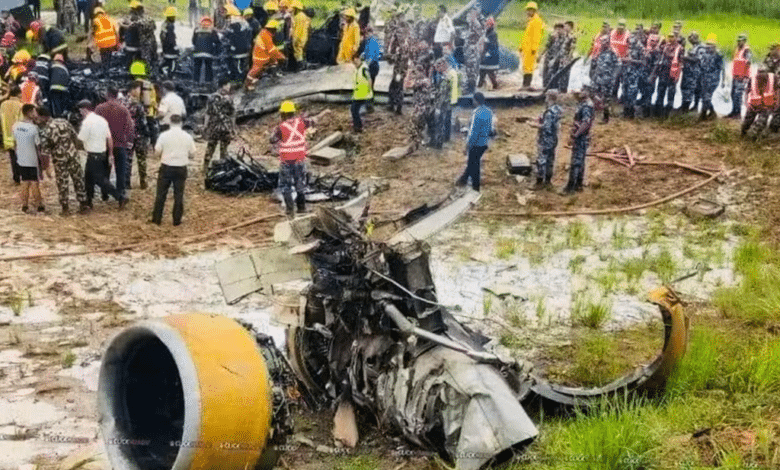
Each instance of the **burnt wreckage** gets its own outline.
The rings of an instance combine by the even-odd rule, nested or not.
[[[338,209],[319,207],[316,214],[285,222],[293,247],[259,250],[254,265],[267,258],[279,270],[263,273],[267,282],[288,281],[299,276],[312,279],[299,295],[300,301],[288,305],[298,318],[287,331],[285,366],[296,373],[299,390],[307,402],[336,408],[335,437],[353,445],[356,438],[355,408],[369,412],[383,428],[392,428],[413,445],[434,452],[464,470],[477,470],[508,461],[530,443],[539,432],[525,410],[542,409],[548,412],[565,412],[619,393],[659,394],[685,350],[689,325],[679,299],[668,286],[651,291],[649,300],[658,306],[665,326],[663,350],[650,364],[636,368],[633,372],[602,387],[588,389],[557,386],[535,375],[528,365],[501,359],[487,349],[488,338],[460,323],[437,299],[429,265],[430,247],[422,240],[462,215],[479,196],[470,191],[434,205],[417,208],[403,218],[407,228],[379,242],[366,235],[367,204],[347,204]],[[115,447],[109,456],[116,469],[201,468],[270,468],[280,448],[264,444],[281,443],[290,429],[285,400],[278,390],[289,389],[290,378],[279,371],[279,359],[271,363],[270,372],[254,375],[263,363],[248,345],[260,341],[267,348],[269,343],[222,316],[177,315],[166,321],[167,327],[145,324],[122,334],[110,344],[101,372],[101,404],[101,418],[104,439],[120,437],[142,438],[131,424],[144,421],[121,405],[129,394],[118,377],[132,377],[132,358],[151,343],[162,342],[173,357],[182,383],[173,388],[184,403],[174,435],[200,443],[215,434],[256,438],[263,444],[234,465],[214,448],[169,448],[165,464],[144,466],[131,452]],[[242,418],[236,426],[209,413],[207,399],[220,392],[219,401],[210,404],[224,408],[230,403],[240,410]],[[254,434],[232,429],[257,418]],[[157,388],[148,387],[149,399],[153,401]],[[169,332],[171,326],[186,334],[179,336]],[[201,366],[201,361],[216,361],[217,365]],[[208,333],[195,327],[209,325]],[[248,384],[257,397],[245,391]],[[200,393],[206,400],[189,396]]]

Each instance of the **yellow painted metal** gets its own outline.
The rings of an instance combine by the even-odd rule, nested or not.
[[[686,352],[689,333],[689,319],[685,314],[680,300],[676,293],[669,286],[660,286],[649,293],[648,299],[659,306],[664,320],[665,328],[664,346],[661,354],[658,359],[660,362],[654,372],[643,387],[650,390],[661,390]]]
[[[265,446],[271,427],[273,397],[268,370],[261,352],[250,333],[233,320],[219,315],[201,314],[183,314],[166,317],[164,321],[179,332],[188,349],[197,373],[200,399],[200,430],[197,443],[189,444],[197,447],[191,466],[191,470],[206,469],[253,469]]]

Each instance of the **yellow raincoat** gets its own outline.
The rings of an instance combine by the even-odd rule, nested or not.
[[[293,50],[295,59],[300,62],[304,59],[304,53],[307,42],[308,42],[311,19],[302,10],[293,16],[293,36],[292,40],[293,44]]]
[[[346,63],[351,61],[359,48],[361,38],[359,26],[355,20],[345,25],[342,36],[337,57],[337,63],[340,64]]]
[[[523,74],[532,74],[536,66],[537,56],[541,42],[544,24],[537,12],[529,21],[520,44],[520,51],[522,55],[523,65]]]

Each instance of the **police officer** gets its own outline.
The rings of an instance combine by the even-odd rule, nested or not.
[[[610,40],[609,36],[602,36],[600,39],[600,51],[594,62],[594,81],[596,95],[598,99],[603,107],[603,118],[605,123],[609,121],[611,113],[611,104],[613,89],[617,76],[619,64],[619,59],[615,52],[609,45]]]
[[[750,70],[752,59],[752,52],[750,48],[747,44],[747,34],[739,34],[737,41],[737,46],[734,52],[732,63],[732,87],[731,92],[732,110],[726,117],[735,118],[741,116],[742,97],[745,93],[745,90],[750,79]]]
[[[714,33],[710,33],[707,37],[705,48],[700,58],[701,72],[702,104],[700,120],[703,120],[717,116],[712,105],[712,97],[719,84],[725,87],[725,75],[723,56],[717,48],[717,38]]]
[[[699,89],[701,71],[700,68],[700,57],[704,47],[700,40],[698,33],[693,30],[688,37],[688,41],[692,46],[683,57],[684,65],[681,82],[681,88],[682,100],[681,111],[685,113],[691,110],[691,104],[696,96],[697,89]],[[698,108],[698,103],[694,103],[694,109]]]
[[[554,90],[548,90],[545,97],[547,107],[537,122],[529,122],[529,125],[538,129],[538,135],[537,142],[538,150],[536,163],[537,173],[535,189],[549,188],[551,185],[551,180],[553,175],[555,152],[558,142],[558,134],[562,112],[561,107],[557,104],[558,100],[558,93]]]
[[[642,24],[637,24],[634,32],[629,36],[628,43],[628,50],[625,58],[623,58],[623,94],[622,98],[624,106],[623,116],[629,118],[636,118],[636,107],[639,88],[640,75],[644,60],[644,30]]]
[[[590,134],[595,116],[595,108],[591,96],[592,89],[588,86],[584,85],[581,91],[575,93],[578,103],[575,113],[570,136],[569,143],[572,148],[572,153],[569,178],[567,185],[563,190],[563,194],[572,194],[577,191],[581,191],[583,187],[586,155],[590,142]]]

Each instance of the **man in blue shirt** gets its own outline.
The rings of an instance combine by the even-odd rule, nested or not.
[[[487,149],[490,138],[496,135],[496,129],[495,125],[496,121],[494,114],[484,103],[485,97],[480,91],[473,94],[473,100],[476,108],[472,115],[467,140],[466,148],[467,162],[466,169],[457,182],[457,186],[465,186],[470,178],[472,187],[476,192],[480,190],[481,159],[484,153]]]
[[[370,25],[366,30],[366,35],[367,37],[364,43],[364,47],[362,53],[368,68],[372,91],[374,88],[375,80],[379,72],[379,63],[383,55],[382,47],[375,35]],[[373,112],[373,96],[367,106],[367,112]]]

